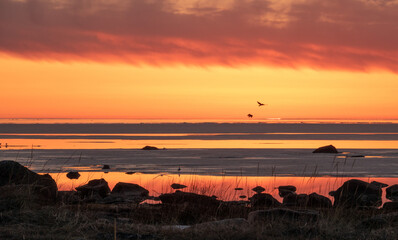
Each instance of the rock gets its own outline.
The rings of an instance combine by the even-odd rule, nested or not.
[[[333,196],[335,200],[333,206],[338,207],[342,206],[347,207],[377,207],[381,205],[382,201],[381,196],[382,190],[378,186],[356,179],[352,179],[347,181],[339,188],[335,191],[330,192],[329,195]]]
[[[398,201],[398,184],[396,184],[391,186],[387,188],[386,189],[386,198],[393,201]]]
[[[362,155],[352,155],[348,157],[355,158],[363,158],[366,156]]]
[[[18,185],[32,185],[31,189],[37,194],[41,195],[51,201],[55,201],[58,189],[56,184],[53,178],[49,174],[40,175],[34,172],[23,166],[17,162],[13,161],[0,161],[0,186],[3,186],[11,184]]]
[[[390,185],[382,183],[381,182],[373,181],[369,184],[372,184],[380,188],[388,187]]]
[[[316,221],[319,216],[319,212],[311,210],[301,210],[299,211],[281,208],[277,208],[275,209],[265,210],[261,210],[250,212],[248,216],[248,222],[251,224],[259,224],[268,222],[283,221],[292,221],[307,222]]]
[[[149,191],[146,189],[136,184],[120,182],[116,184],[112,191],[112,194],[120,194],[132,196],[139,196],[146,197],[149,195]]]
[[[242,188],[240,188],[238,187],[233,190],[240,191],[244,189]]]
[[[186,203],[196,205],[212,206],[212,207],[216,206],[220,206],[219,205],[221,201],[220,201],[215,198],[203,195],[201,195],[193,193],[177,191],[175,193],[165,194],[161,194],[159,197],[163,204],[182,204]]]
[[[54,204],[55,200],[48,197],[48,195],[42,193],[38,190],[36,185],[20,184],[18,185],[8,185],[0,186],[0,214],[2,211],[28,209],[31,210],[35,208],[40,208],[41,206]]]
[[[283,198],[284,197],[291,193],[294,193],[296,191],[296,187],[291,185],[286,185],[288,186],[280,186],[278,187],[279,195],[279,196]]]
[[[260,186],[257,186],[251,190],[255,191],[253,192],[259,193],[261,193],[266,190],[264,188]]]
[[[103,179],[97,179],[89,181],[87,184],[77,187],[76,189],[82,197],[89,197],[93,195],[98,195],[102,197],[103,198],[107,196],[110,192],[110,189],[107,182]]]
[[[283,205],[287,207],[306,207],[309,197],[307,194],[302,194],[290,193],[283,198]]]
[[[319,147],[319,148],[313,151],[313,153],[338,153],[337,149],[332,145],[328,145],[328,146]]]
[[[330,208],[332,207],[332,203],[330,199],[324,196],[320,195],[316,193],[312,193],[308,195],[308,201],[306,205],[306,207],[311,208]]]
[[[241,195],[240,194],[239,198],[243,199],[248,197],[245,195]]]
[[[141,149],[143,150],[160,150],[156,147],[152,146],[146,146]]]
[[[181,184],[173,183],[172,185],[171,183],[171,188],[176,189],[176,190],[179,189],[183,189],[187,187],[187,186]]]
[[[258,193],[249,198],[250,203],[253,208],[264,207],[276,207],[281,206],[281,203],[277,200],[271,195],[266,193]]]
[[[383,206],[383,209],[388,210],[398,210],[398,201],[394,202],[385,202]]]
[[[80,176],[81,175],[77,172],[69,172],[65,175],[70,179],[78,179]]]
[[[102,169],[110,169],[110,165],[104,164],[106,165],[103,165]]]
[[[124,174],[131,175],[132,175],[136,172],[127,172]]]

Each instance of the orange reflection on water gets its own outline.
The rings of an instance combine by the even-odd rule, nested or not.
[[[297,193],[310,193],[315,192],[327,196],[330,191],[335,190],[343,184],[347,180],[352,178],[344,177],[271,177],[225,176],[182,175],[162,174],[145,174],[137,173],[130,175],[120,172],[111,172],[107,173],[101,172],[80,172],[81,176],[78,180],[71,180],[66,177],[66,173],[51,173],[50,175],[55,179],[60,190],[71,190],[80,185],[87,183],[89,180],[103,178],[107,181],[111,189],[119,182],[136,183],[150,191],[150,195],[157,196],[162,193],[169,193],[173,191],[170,186],[173,182],[188,186],[185,191],[208,195],[214,195],[223,200],[239,200],[240,195],[252,196],[254,193],[251,189],[259,185],[265,188],[267,193],[269,193],[281,202],[282,200],[278,194],[277,187],[283,185],[293,185],[297,187]],[[382,182],[391,185],[398,183],[398,178],[356,178],[367,182],[376,181]],[[236,187],[243,188],[243,190],[235,190]],[[383,192],[383,201],[385,201],[385,195]]]
[[[274,148],[278,149],[287,148],[292,148],[313,149],[319,146],[328,145],[332,144],[338,148],[355,149],[398,149],[398,140],[193,140],[189,139],[177,140],[166,139],[160,140],[156,139],[140,140],[101,139],[7,139],[7,149],[31,149],[32,147],[38,149],[139,149],[147,145],[156,146],[160,148],[247,148]],[[3,145],[0,150],[6,149],[3,140]]]

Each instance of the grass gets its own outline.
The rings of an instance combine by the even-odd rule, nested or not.
[[[134,205],[126,204],[113,205],[91,204],[66,205],[62,203],[48,206],[36,205],[31,192],[22,190],[14,192],[12,196],[1,196],[3,200],[0,205],[7,206],[0,209],[0,239],[134,239],[241,239],[396,239],[398,232],[398,222],[390,222],[380,228],[362,225],[363,220],[386,212],[381,209],[371,210],[324,209],[320,210],[320,219],[314,223],[275,220],[265,222],[260,225],[208,225],[204,227],[199,223],[235,218],[247,218],[249,212],[254,210],[249,207],[222,205],[215,209],[210,209],[205,206],[195,206],[184,204],[176,206],[149,204]],[[236,192],[231,195],[231,190],[247,180],[247,176],[236,177],[235,184],[229,184],[225,180],[221,182],[223,190],[216,190],[215,183],[211,181],[200,183],[195,175],[191,175],[188,185],[188,191],[211,196],[216,195],[223,199],[236,199]],[[316,165],[314,170],[302,185],[313,184],[319,176]],[[277,176],[275,165],[271,169],[274,186],[265,186],[268,192],[274,189]],[[184,230],[172,226],[181,224],[193,226]],[[338,176],[338,161],[334,161],[336,171]],[[29,166],[33,163],[33,152]],[[171,190],[162,188],[163,193]],[[261,171],[258,163],[257,172]],[[305,173],[308,166],[304,166]],[[261,186],[261,181],[256,182]],[[323,186],[319,186],[321,192]],[[248,197],[250,192],[247,190]]]

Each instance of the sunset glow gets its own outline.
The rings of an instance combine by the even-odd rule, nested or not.
[[[116,118],[155,119],[245,119],[248,113],[253,113],[253,120],[273,118],[397,119],[398,89],[397,61],[398,57],[398,33],[392,29],[398,18],[398,1],[368,1],[360,0],[338,1],[236,1],[127,1],[123,0],[103,1],[38,1],[6,0],[0,2],[0,34],[1,118]],[[266,102],[268,106],[258,109],[256,101]]]

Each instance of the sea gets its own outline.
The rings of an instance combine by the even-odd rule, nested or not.
[[[7,160],[17,161],[38,173],[49,173],[56,179],[60,188],[69,190],[94,178],[105,178],[112,186],[120,181],[137,183],[147,187],[154,195],[170,191],[169,184],[176,182],[190,186],[190,191],[223,195],[224,199],[235,199],[243,195],[234,189],[243,187],[249,196],[251,187],[262,185],[277,197],[275,190],[278,185],[295,185],[304,193],[316,192],[325,194],[341,185],[343,181],[353,178],[369,181],[377,180],[390,184],[398,184],[398,120],[347,120],[325,119],[273,119],[245,120],[193,119],[189,120],[159,119],[0,119],[0,161]],[[316,148],[332,144],[340,152],[336,154],[316,154],[312,153]],[[77,171],[83,176],[78,180],[66,179],[66,172]],[[159,150],[141,150],[146,146],[154,146]],[[109,169],[102,169],[108,164]]]

